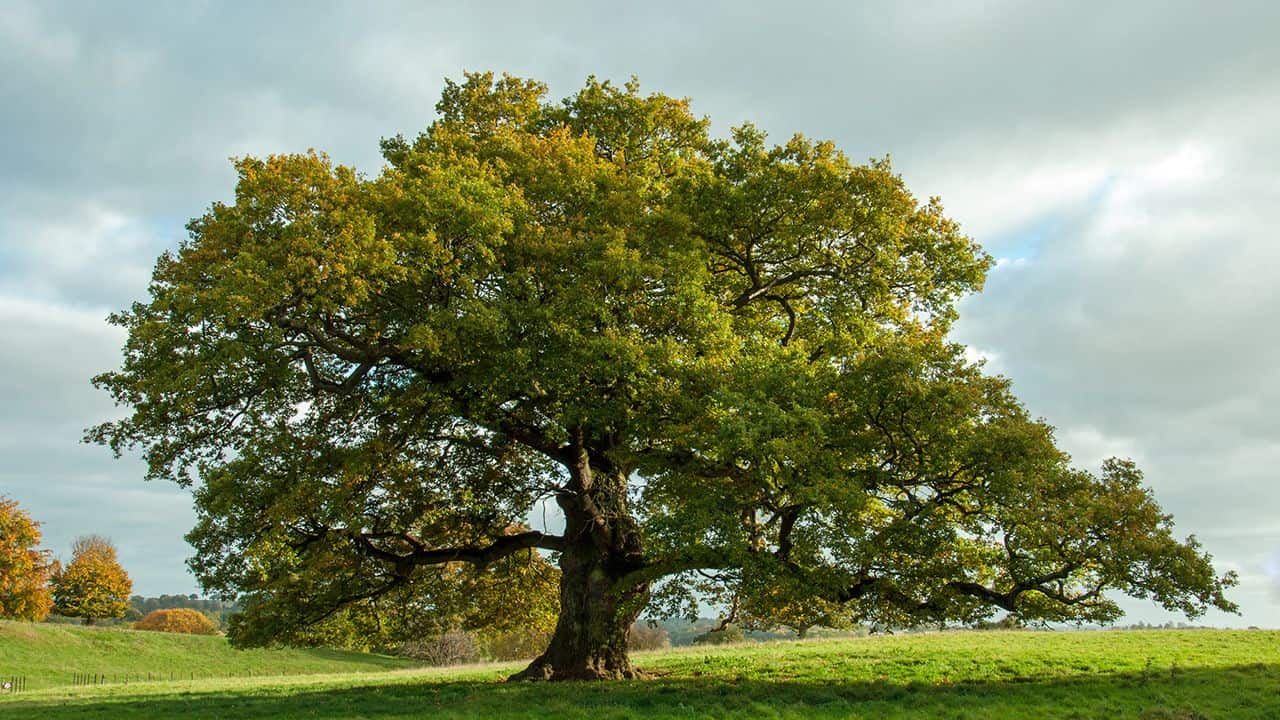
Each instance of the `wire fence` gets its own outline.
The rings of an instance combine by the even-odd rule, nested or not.
[[[112,684],[127,684],[131,682],[140,682],[189,680],[194,681],[196,677],[196,672],[139,672],[95,673],[73,673],[72,686],[88,686]]]
[[[280,677],[288,674],[276,671],[258,670],[243,670],[236,672],[215,672],[178,671],[72,672],[69,679],[71,686],[78,687],[113,685],[121,685],[143,682],[171,682],[222,679],[263,677]],[[8,675],[0,674],[0,695],[28,692],[28,676],[14,674]],[[61,686],[66,686],[67,676],[57,677],[37,676],[37,688],[43,688]]]

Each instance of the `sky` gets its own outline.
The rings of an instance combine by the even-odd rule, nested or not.
[[[183,562],[192,552],[182,538],[195,521],[187,492],[143,479],[140,461],[79,442],[85,427],[122,413],[88,379],[119,364],[123,334],[105,323],[106,314],[143,298],[155,256],[183,240],[185,223],[234,190],[230,157],[321,149],[340,162],[376,175],[379,137],[416,133],[430,123],[443,82],[468,70],[505,71],[546,81],[554,98],[572,93],[589,74],[621,81],[635,74],[646,89],[689,98],[719,133],[750,120],[782,142],[794,132],[833,140],[854,159],[890,156],[914,194],[941,197],[949,215],[999,260],[982,294],[962,300],[955,334],[993,372],[1008,376],[1032,413],[1057,426],[1060,443],[1086,468],[1113,454],[1134,458],[1182,535],[1196,534],[1221,569],[1239,572],[1240,617],[1211,612],[1202,622],[1216,625],[1280,627],[1280,293],[1280,248],[1272,215],[1280,200],[1280,50],[1280,3],[1131,2],[589,3],[157,3],[0,0],[0,489],[42,522],[46,545],[65,558],[76,535],[96,532],[113,538],[140,595],[199,591]],[[1127,622],[1181,620],[1145,602],[1126,601]]]

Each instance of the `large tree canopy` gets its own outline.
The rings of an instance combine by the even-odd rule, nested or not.
[[[95,379],[133,414],[89,432],[118,451],[142,447],[151,476],[196,486],[195,570],[206,589],[250,596],[261,629],[310,622],[341,605],[395,593],[465,562],[479,573],[516,573],[535,548],[552,553],[560,565],[559,620],[551,644],[522,678],[631,677],[626,629],[651,600],[678,601],[709,576],[760,607],[812,600],[843,605],[858,620],[896,625],[985,617],[1001,608],[1028,618],[1108,620],[1119,612],[1104,592],[1111,587],[1190,614],[1232,606],[1221,594],[1234,578],[1217,576],[1193,539],[1180,542],[1131,463],[1113,460],[1097,475],[1070,467],[1047,425],[1028,418],[1003,379],[985,377],[946,336],[958,297],[979,289],[991,261],[934,202],[918,203],[884,160],[856,166],[831,144],[797,136],[778,146],[750,125],[716,139],[683,100],[595,81],[558,104],[539,82],[476,73],[446,87],[434,122],[418,138],[385,140],[383,172],[368,178],[317,153],[241,159],[234,203],[216,203],[189,226],[190,239],[156,264],[150,299],[112,317],[129,332],[123,367]],[[546,497],[560,506],[564,531],[527,529],[530,512]]]

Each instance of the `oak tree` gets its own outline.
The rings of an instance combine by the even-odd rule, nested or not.
[[[54,605],[57,613],[64,616],[83,618],[84,624],[92,625],[96,619],[122,618],[128,609],[132,582],[118,560],[116,547],[109,539],[96,535],[77,537],[73,544],[71,560],[54,575],[52,582]]]
[[[48,614],[52,604],[48,583],[55,566],[48,551],[37,549],[41,539],[39,525],[10,498],[0,496],[0,618],[34,621],[43,620]]]
[[[854,621],[898,626],[985,617],[1000,609],[1038,618],[1105,620],[1118,616],[1110,588],[1192,614],[1233,606],[1221,594],[1234,578],[1217,576],[1193,537],[1180,542],[1131,462],[1110,461],[1099,475],[1071,467],[1046,425],[1027,416],[1003,379],[986,377],[947,336],[959,296],[978,291],[992,260],[932,201],[918,202],[885,160],[855,165],[833,145],[796,136],[776,145],[750,125],[716,138],[684,100],[593,80],[561,102],[549,102],[541,82],[474,73],[445,87],[435,120],[418,137],[383,140],[384,168],[371,178],[313,153],[239,159],[235,197],[189,223],[189,240],[157,262],[148,299],[111,318],[129,332],[122,367],[95,379],[132,413],[88,432],[117,452],[140,447],[150,474],[196,488],[195,569],[206,589],[261,598],[258,626],[280,628],[323,618],[335,607],[395,594],[445,565],[466,563],[486,573],[533,549],[551,554],[560,568],[558,621],[547,649],[517,678],[634,678],[626,648],[628,627],[648,603],[685,603],[705,572],[740,591],[769,588],[848,607]],[[560,509],[561,523],[514,531],[548,497]]]

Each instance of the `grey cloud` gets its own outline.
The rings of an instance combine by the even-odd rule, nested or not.
[[[194,591],[194,580],[181,569],[189,550],[181,538],[194,522],[188,495],[175,487],[143,483],[141,462],[133,458],[115,462],[103,448],[81,445],[80,440],[86,425],[113,417],[118,413],[107,398],[91,390],[87,378],[117,364],[122,335],[104,323],[105,310],[73,309],[0,296],[0,327],[8,341],[0,350],[0,397],[5,411],[0,416],[0,492],[16,499],[42,526],[44,545],[65,558],[76,535],[96,533],[111,536],[120,549],[122,562],[135,580],[135,591],[146,594]]]
[[[1280,156],[1272,131],[1280,115],[1280,45],[1272,41],[1280,9],[1275,3],[1095,3],[656,3],[611,7],[596,3],[343,4],[39,3],[15,0],[0,23],[0,290],[0,404],[0,489],[31,505],[60,551],[82,528],[115,536],[141,586],[155,593],[188,589],[181,536],[191,523],[188,498],[175,488],[142,484],[137,460],[111,461],[104,450],[76,445],[80,429],[115,412],[86,379],[118,362],[119,336],[100,324],[105,312],[140,296],[156,253],[179,242],[185,220],[232,191],[231,155],[321,149],[370,173],[378,169],[377,138],[416,131],[428,123],[443,80],[467,69],[503,70],[547,80],[556,95],[568,94],[590,73],[619,80],[636,73],[647,88],[688,97],[721,128],[751,119],[781,138],[795,131],[836,140],[854,159],[893,153],[895,165],[919,195],[941,194],[955,218],[1008,263],[991,275],[986,293],[965,302],[957,336],[989,353],[1033,411],[1048,418],[1084,464],[1113,451],[1136,454],[1182,530],[1198,532],[1221,560],[1242,571],[1247,623],[1280,625],[1259,547],[1280,548],[1280,529],[1271,526],[1280,386],[1280,340],[1270,327],[1280,305],[1270,272],[1280,258],[1265,212],[1280,201],[1273,170]],[[1159,184],[1159,163],[1171,157],[1213,178]]]
[[[589,72],[622,79],[635,72],[651,87],[690,95],[722,124],[752,117],[781,132],[802,131],[836,137],[857,156],[914,152],[975,134],[1040,136],[1044,127],[1074,127],[1113,119],[1130,111],[1267,81],[1280,55],[1268,33],[1280,10],[1269,4],[1238,4],[1211,12],[1159,4],[1092,8],[941,3],[925,8],[892,4],[787,6],[663,3],[620,9],[589,3],[455,6],[385,5],[381,14],[356,5],[335,5],[320,13],[309,4],[259,6],[174,3],[159,7],[124,4],[41,6],[26,13],[35,27],[0,62],[26,71],[12,74],[0,94],[16,112],[7,121],[33,141],[11,145],[6,164],[37,178],[93,185],[112,175],[154,193],[173,190],[172,177],[196,178],[205,199],[228,151],[298,150],[317,143],[347,161],[376,165],[376,136],[416,130],[427,122],[443,75],[457,76],[462,68],[509,70],[551,80],[557,92],[569,92]],[[44,37],[57,38],[70,49],[41,56],[31,48]]]
[[[1269,209],[1280,203],[1280,184],[1269,169],[1280,156],[1280,145],[1270,132],[1280,106],[1280,92],[1259,92],[1220,100],[1221,114],[1198,118],[1184,106],[1179,113],[1149,114],[1145,132],[1163,140],[1164,152],[1138,133],[1120,133],[1094,152],[1112,167],[1092,197],[1067,204],[1067,217],[1027,261],[1007,263],[992,274],[985,293],[966,302],[957,335],[994,354],[1030,408],[1059,426],[1065,439],[1089,435],[1123,439],[1118,448],[1138,456],[1163,505],[1173,513],[1182,532],[1196,532],[1223,565],[1240,572],[1245,624],[1274,624],[1280,612],[1267,598],[1266,549],[1280,546],[1280,529],[1271,510],[1280,504],[1274,469],[1280,457],[1280,337],[1272,326],[1280,311],[1280,293],[1273,282],[1280,254]],[[1133,157],[1128,144],[1141,145],[1146,158]]]

